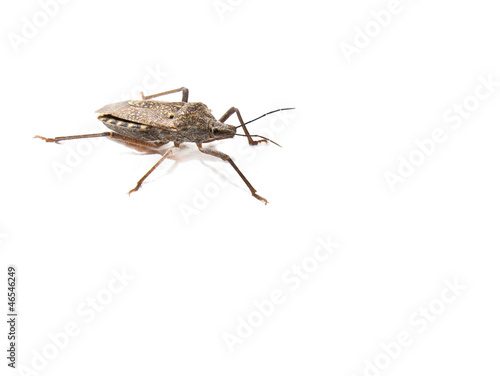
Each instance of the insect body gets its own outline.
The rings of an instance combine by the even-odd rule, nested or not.
[[[192,142],[196,144],[200,152],[214,156],[230,163],[248,187],[253,196],[267,204],[267,200],[260,196],[228,155],[216,150],[203,148],[201,144],[228,138],[232,138],[236,135],[246,137],[251,145],[255,145],[261,142],[273,141],[259,135],[250,135],[246,127],[249,122],[244,122],[238,109],[232,106],[218,121],[212,114],[206,105],[200,102],[188,102],[188,89],[185,87],[149,96],[142,95],[142,100],[134,100],[110,104],[96,111],[99,115],[98,117],[111,131],[101,133],[47,138],[39,136],[34,136],[49,142],[56,142],[74,139],[98,137],[108,137],[140,150],[151,152],[159,152],[159,148],[172,141],[176,147],[185,142]],[[172,154],[172,150],[167,150],[156,164],[140,179],[130,193],[138,190],[144,181],[166,158]],[[182,102],[165,102],[150,99],[165,95],[174,93],[182,91]],[[235,112],[241,125],[235,127],[224,122]],[[237,134],[237,128],[243,128],[245,135]],[[261,116],[261,117],[273,112],[290,109],[289,108],[272,111]],[[260,137],[262,140],[255,140],[251,137]]]
[[[108,128],[122,135],[146,141],[156,142],[158,141],[166,143],[172,141],[176,144],[184,142],[204,143],[225,138],[232,138],[236,133],[236,127],[217,121],[205,104],[198,102],[166,102],[146,100],[136,100],[117,103],[106,106],[97,111],[101,115],[97,116]]]

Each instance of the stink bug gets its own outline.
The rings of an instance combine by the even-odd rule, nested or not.
[[[196,144],[200,152],[214,156],[230,163],[250,190],[253,196],[267,204],[267,200],[257,194],[253,187],[229,156],[219,151],[202,147],[203,143],[241,136],[246,137],[250,145],[256,145],[261,142],[275,142],[265,137],[248,133],[246,125],[271,113],[293,108],[285,108],[272,111],[245,123],[238,109],[232,106],[218,121],[211,113],[207,106],[200,102],[188,102],[188,88],[181,88],[147,96],[141,93],[142,100],[133,100],[106,105],[97,111],[98,117],[111,131],[100,133],[47,138],[39,136],[34,136],[48,142],[56,142],[75,139],[99,137],[108,137],[140,150],[162,154],[160,159],[137,183],[135,187],[129,191],[129,194],[139,189],[146,178],[168,157],[172,154],[172,150],[160,151],[161,147],[172,141],[175,148],[186,142],[192,142]],[[178,92],[182,92],[182,102],[165,102],[150,99]],[[235,112],[241,125],[235,126],[224,123]],[[235,133],[240,126],[243,130],[244,134]],[[261,140],[255,140],[251,137],[259,137]]]

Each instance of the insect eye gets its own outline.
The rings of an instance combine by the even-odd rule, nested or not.
[[[213,128],[212,130],[212,134],[215,135],[219,134],[219,130],[217,128]]]

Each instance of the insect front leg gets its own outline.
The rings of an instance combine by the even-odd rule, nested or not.
[[[161,96],[179,92],[180,91],[182,91],[182,102],[188,102],[188,97],[189,91],[186,87],[182,87],[180,88],[164,92],[151,95],[147,96],[144,95],[142,91],[141,94],[142,100],[146,100],[154,98]]]
[[[266,205],[268,202],[266,199],[256,194],[256,190],[250,183],[247,179],[239,169],[231,158],[227,155],[219,151],[211,149],[207,149],[203,148],[201,144],[197,144],[198,148],[200,152],[214,156],[219,158],[230,163],[231,165],[236,171],[245,183],[251,192],[253,196],[259,200],[264,202]]]
[[[231,107],[219,120],[220,122],[224,123],[229,117],[235,113],[237,113],[236,114],[241,125],[250,145],[256,145],[261,142],[267,142],[267,140],[259,140],[257,141],[253,140],[247,128],[246,127],[239,110],[235,107]]]

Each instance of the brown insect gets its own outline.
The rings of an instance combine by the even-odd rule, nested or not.
[[[139,189],[146,178],[168,157],[172,154],[172,150],[161,151],[160,148],[170,142],[174,142],[174,147],[179,147],[182,142],[195,142],[200,152],[214,156],[230,163],[245,183],[254,197],[268,204],[267,200],[257,194],[254,188],[229,156],[219,151],[202,147],[203,143],[241,136],[247,137],[249,145],[256,145],[261,142],[275,142],[265,137],[248,133],[246,125],[269,114],[279,111],[293,109],[285,108],[272,111],[245,123],[238,109],[232,106],[218,121],[211,113],[207,106],[200,102],[188,102],[188,88],[181,88],[147,96],[141,93],[142,100],[133,100],[106,105],[97,111],[98,117],[111,131],[100,133],[47,138],[39,136],[34,136],[48,142],[57,142],[65,140],[99,137],[108,137],[123,143],[138,150],[162,154],[160,159],[136,184],[129,194]],[[169,102],[150,100],[153,98],[182,91],[182,102]],[[235,112],[241,125],[235,127],[224,122]],[[243,128],[244,134],[236,134],[239,127]],[[251,137],[259,137],[261,140],[255,140]]]

